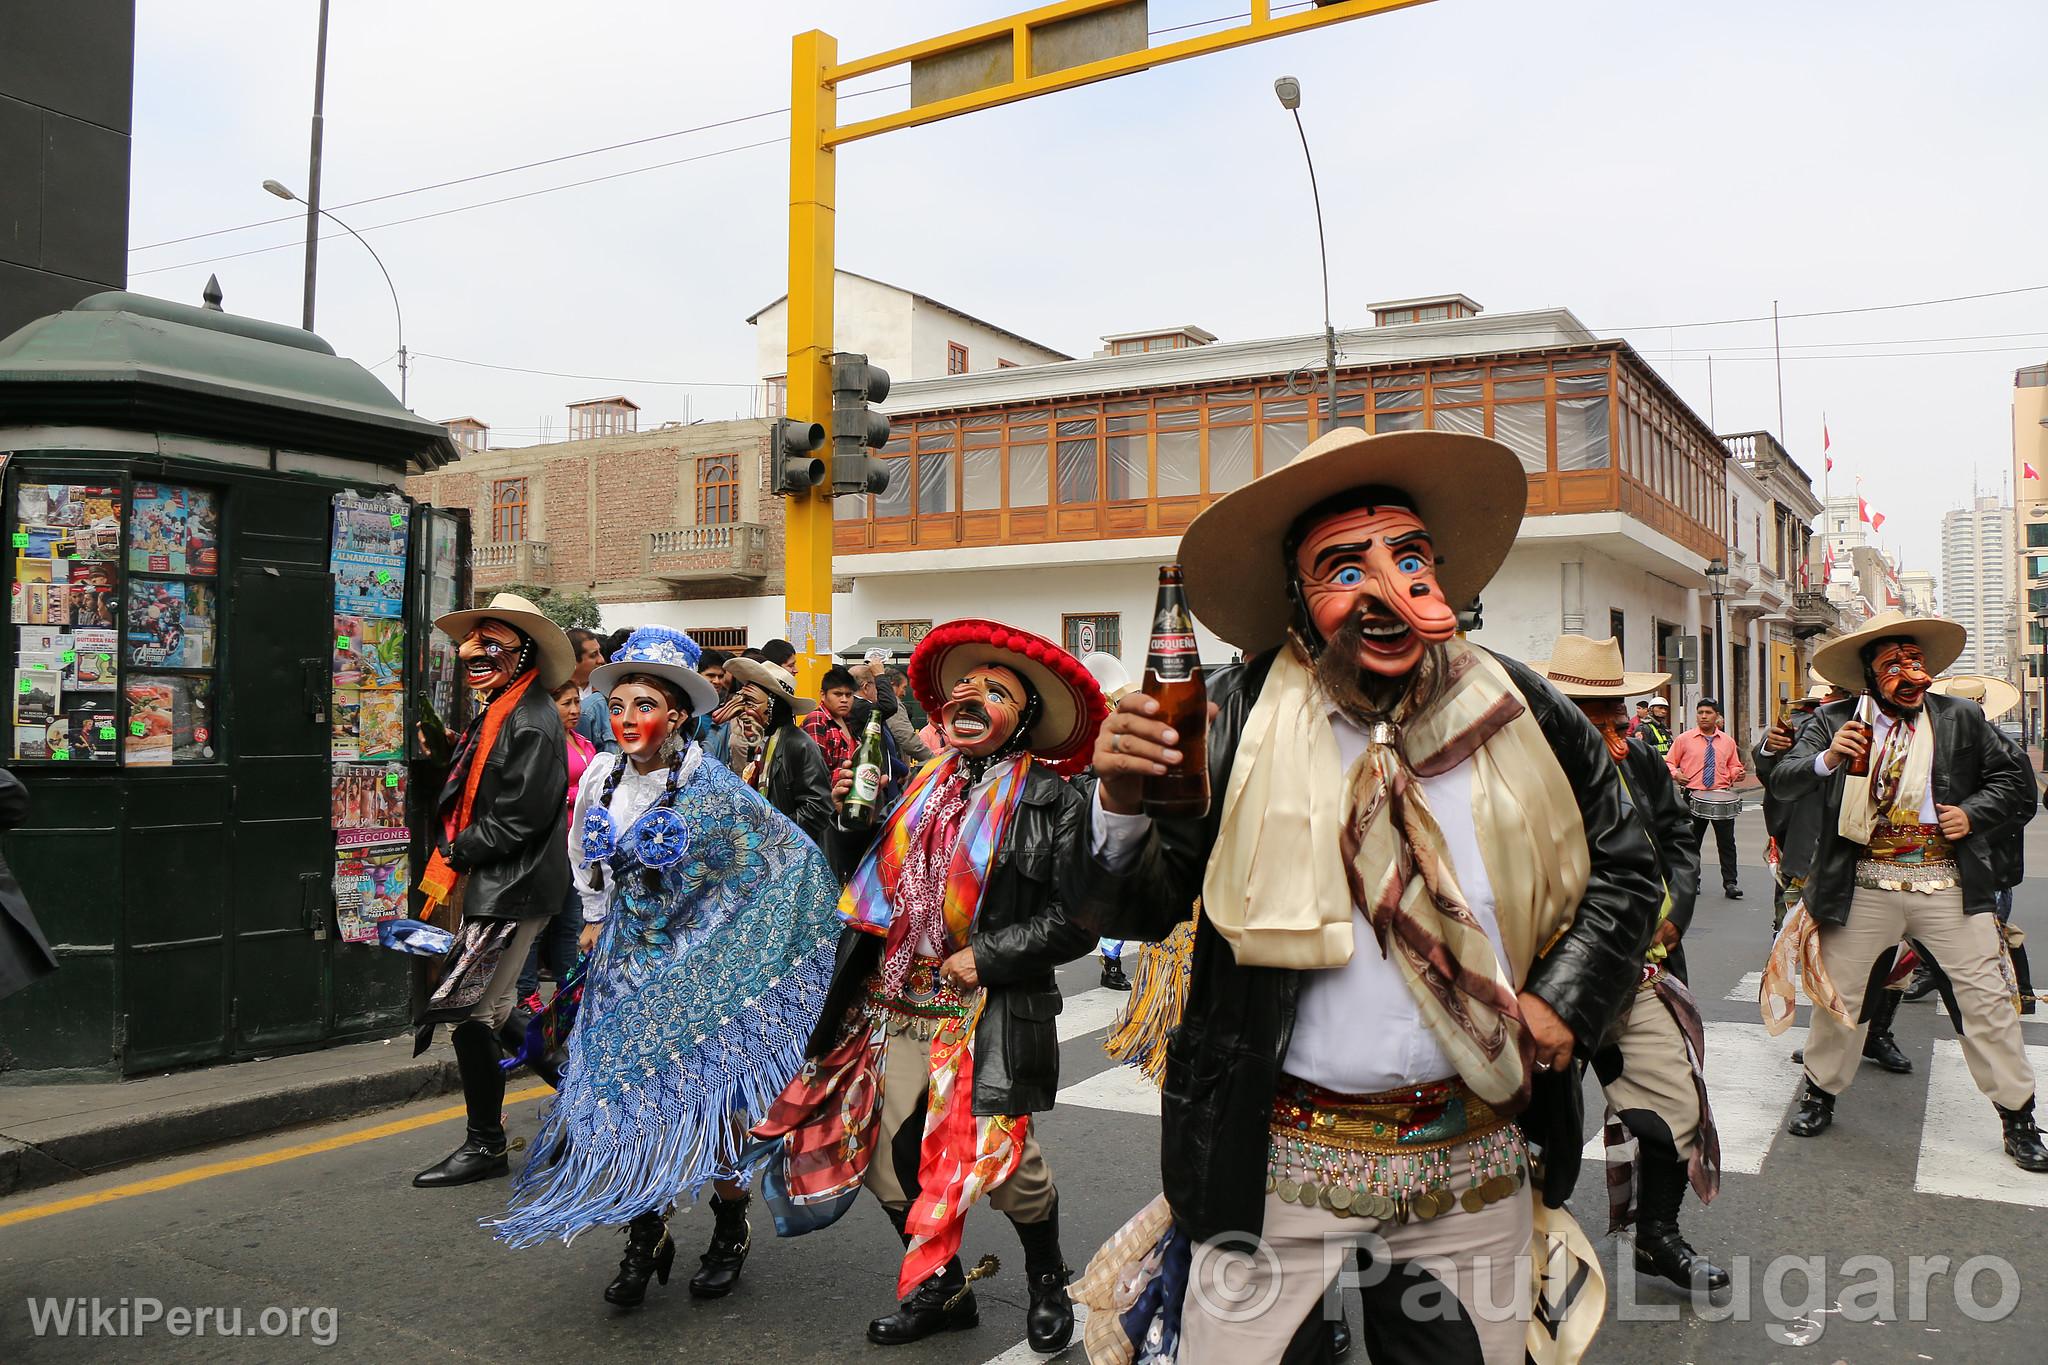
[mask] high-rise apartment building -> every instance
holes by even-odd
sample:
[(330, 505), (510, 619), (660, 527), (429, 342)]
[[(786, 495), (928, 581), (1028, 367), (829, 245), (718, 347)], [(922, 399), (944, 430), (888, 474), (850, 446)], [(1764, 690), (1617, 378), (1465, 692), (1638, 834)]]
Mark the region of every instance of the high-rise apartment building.
[(2015, 490), (2019, 569), (2025, 592), (2018, 650), (2024, 666), (2015, 668), (2023, 691), (2027, 734), (2041, 736), (2044, 726), (2044, 672), (2048, 672), (2048, 363), (2019, 369), (2014, 376), (2013, 415), (2012, 486)]
[(2011, 678), (2014, 672), (2017, 571), (2013, 542), (2013, 509), (1998, 496), (1977, 496), (1970, 508), (1950, 510), (1943, 518), (1942, 614), (1963, 624), (1970, 634), (1966, 645), (1953, 670)]

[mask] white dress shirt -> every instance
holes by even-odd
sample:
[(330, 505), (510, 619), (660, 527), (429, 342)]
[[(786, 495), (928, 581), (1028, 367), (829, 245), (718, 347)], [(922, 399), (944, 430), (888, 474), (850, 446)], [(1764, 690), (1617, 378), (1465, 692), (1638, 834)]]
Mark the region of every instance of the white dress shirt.
[[(1874, 765), (1886, 739), (1895, 725), (1893, 718), (1881, 708), (1873, 708), (1876, 714), (1873, 722), (1869, 756)], [(1918, 823), (1931, 825), (1938, 823), (1931, 770), (1930, 778), (1922, 794)], [(1824, 778), (1831, 777), (1836, 768), (1828, 764), (1829, 752), (1825, 750), (1815, 758), (1813, 767), (1816, 774)], [(1933, 725), (1932, 718), (1923, 710), (1915, 723)]]
[[(1355, 948), (1347, 965), (1307, 973), (1301, 987), (1293, 1032), (1284, 1065), (1289, 1074), (1343, 1094), (1365, 1094), (1450, 1078), (1456, 1069), (1424, 1023), (1397, 965), (1383, 955), (1363, 911), (1354, 907)], [(1507, 959), (1497, 922), (1493, 893), (1478, 843), (1471, 801), (1471, 768), (1468, 761), (1439, 776), (1416, 780), (1442, 831), (1450, 865), (1470, 907), (1503, 965)], [(1099, 789), (1093, 809), (1091, 845), (1098, 859), (1112, 871), (1128, 871), (1152, 822), (1144, 815), (1117, 815), (1102, 807)], [(1329, 714), (1344, 770), (1348, 772), (1367, 749), (1368, 732), (1334, 709)]]

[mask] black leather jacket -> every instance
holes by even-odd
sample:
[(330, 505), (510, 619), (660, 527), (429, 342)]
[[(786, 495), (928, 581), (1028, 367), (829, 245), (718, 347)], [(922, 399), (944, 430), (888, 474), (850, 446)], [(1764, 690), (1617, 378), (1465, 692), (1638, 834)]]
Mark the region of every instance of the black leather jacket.
[(1649, 743), (1638, 737), (1630, 739), (1624, 765), (1627, 789), (1652, 844), (1658, 867), (1673, 902), (1668, 919), (1682, 936), (1691, 925), (1699, 887), (1700, 865), (1699, 850), (1694, 841), (1692, 819), (1664, 760)]
[[(463, 902), (464, 918), (518, 920), (553, 915), (562, 908), (571, 882), (566, 839), (568, 785), (565, 734), (550, 694), (536, 682), (527, 688), (500, 731), (485, 764), (469, 824), (444, 852), (454, 870), (468, 876)], [(451, 773), (438, 798), (436, 835), (460, 798), (460, 781)]]
[(842, 882), (850, 872), (851, 864), (842, 865), (831, 833), (835, 809), (832, 793), (832, 776), (819, 746), (798, 724), (785, 726), (763, 743), (773, 742), (777, 748), (766, 774), (764, 795), (770, 805), (788, 817), (824, 852)]
[[(1058, 1089), (1059, 1055), (1056, 1021), (1063, 1004), (1053, 969), (1090, 952), (1097, 937), (1069, 920), (1054, 879), (1055, 851), (1085, 837), (1086, 794), (1041, 765), (1033, 765), (992, 865), (969, 936), (978, 974), (989, 995), (975, 1034), (972, 1112), (980, 1116), (1050, 1111)], [(842, 934), (835, 973), (807, 1055), (819, 1057), (837, 1041), (847, 1013), (863, 1008), (868, 981), (880, 964), (883, 938), (850, 928)], [(874, 834), (839, 835), (850, 867), (857, 866)]]
[[(28, 904), (25, 895), (4, 858), (0, 856), (0, 916), (12, 921), (12, 929), (0, 927), (0, 998), (4, 998), (59, 967), (57, 961)], [(30, 802), (26, 786), (10, 772), (0, 768), (0, 830), (12, 830), (26, 818)]]
[[(1933, 800), (1939, 804), (1959, 807), (1969, 816), (1973, 833), (1954, 844), (1966, 913), (1993, 912), (1993, 895), (2001, 886), (1996, 844), (2016, 833), (2034, 815), (2036, 792), (2026, 762), (2015, 747), (1995, 730), (1975, 701), (1929, 693), (1922, 702), (1926, 717), (1934, 723)], [(1828, 749), (1841, 725), (1854, 716), (1856, 702), (1853, 698), (1818, 706), (1769, 775), (1770, 788), (1777, 799), (1810, 805), (1819, 825), (1804, 894), (1807, 908), (1817, 923), (1845, 924), (1854, 888), (1854, 868), (1863, 850), (1841, 837), (1837, 830), (1847, 765), (1841, 764), (1825, 779), (1813, 771), (1814, 759)]]
[[(1162, 1170), (1164, 1189), (1179, 1224), (1196, 1240), (1260, 1232), (1271, 1107), (1290, 1042), (1303, 973), (1293, 969), (1242, 966), (1207, 920), (1199, 921), (1184, 1017), (1168, 1043), (1162, 1098)], [(1532, 964), (1523, 987), (1547, 1002), (1574, 1031), (1582, 1060), (1596, 1048), (1617, 1011), (1633, 994), (1661, 901), (1652, 851), (1640, 822), (1630, 817), (1605, 743), (1576, 707), (1522, 664), (1500, 659), (1549, 740), (1577, 797), (1590, 846), (1591, 876), (1572, 925)], [(1186, 919), (1200, 888), (1221, 816), (1222, 801), (1214, 799), (1207, 817), (1155, 822), (1131, 871), (1113, 874), (1092, 856), (1087, 821), (1061, 852), (1060, 871), (1068, 902), (1088, 933), (1157, 941)], [(1544, 1198), (1559, 1207), (1576, 1184), (1583, 1125), (1580, 1066), (1535, 1075), (1532, 1102), (1517, 1121), (1545, 1153)], [(1270, 654), (1210, 676), (1209, 695), (1220, 708), (1207, 736), (1212, 794), (1226, 791), (1236, 744), (1272, 661)]]

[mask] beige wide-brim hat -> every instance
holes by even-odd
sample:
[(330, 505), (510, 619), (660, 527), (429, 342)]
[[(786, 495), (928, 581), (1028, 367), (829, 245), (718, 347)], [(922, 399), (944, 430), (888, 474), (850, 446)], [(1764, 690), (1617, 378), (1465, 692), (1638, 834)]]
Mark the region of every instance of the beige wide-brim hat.
[(1294, 617), (1282, 544), (1295, 520), (1321, 502), (1352, 490), (1381, 485), (1404, 493), (1430, 533), (1441, 562), (1436, 575), (1447, 601), (1456, 609), (1467, 608), (1498, 569), (1512, 545), (1526, 508), (1528, 484), (1519, 460), (1506, 445), (1486, 438), (1436, 430), (1373, 435), (1342, 427), (1316, 440), (1295, 460), (1222, 497), (1196, 517), (1181, 539), (1180, 558), (1190, 608), (1217, 636), (1250, 654), (1281, 644)]
[(2021, 691), (2007, 680), (1987, 675), (1963, 674), (1937, 679), (1929, 689), (1933, 692), (1979, 702), (1987, 719), (1995, 720), (2007, 714), (2020, 704)]
[(792, 706), (794, 714), (803, 715), (815, 710), (819, 704), (817, 700), (799, 697), (794, 677), (780, 666), (742, 656), (730, 658), (725, 666), (728, 676), (757, 685), (772, 696), (779, 696)]
[(565, 632), (528, 599), (513, 593), (499, 593), (484, 607), (447, 613), (434, 621), (435, 628), (459, 643), (481, 620), (498, 620), (519, 629), (534, 641), (538, 657), (539, 680), (544, 687), (553, 689), (568, 679), (575, 670), (575, 650)]
[(1968, 631), (1959, 623), (1939, 617), (1913, 615), (1894, 609), (1880, 614), (1855, 630), (1833, 639), (1816, 651), (1811, 662), (1812, 669), (1824, 679), (1853, 693), (1865, 691), (1864, 671), (1860, 653), (1863, 647), (1877, 640), (1896, 637), (1910, 638), (1922, 648), (1928, 674), (1938, 674), (1947, 669), (1964, 650)]
[(1619, 642), (1611, 637), (1600, 640), (1569, 634), (1560, 636), (1548, 661), (1529, 661), (1529, 667), (1544, 674), (1561, 693), (1570, 698), (1623, 698), (1657, 689), (1670, 682), (1670, 673), (1625, 671)]

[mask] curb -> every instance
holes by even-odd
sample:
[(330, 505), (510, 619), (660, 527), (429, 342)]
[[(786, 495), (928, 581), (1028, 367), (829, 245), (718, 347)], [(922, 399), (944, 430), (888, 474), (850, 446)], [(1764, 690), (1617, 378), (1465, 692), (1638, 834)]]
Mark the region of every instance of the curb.
[(116, 1117), (105, 1123), (29, 1145), (0, 1134), (0, 1197), (102, 1173), (131, 1164), (164, 1158), (308, 1124), (349, 1118), (460, 1090), (459, 1072), (453, 1057), (429, 1056), (403, 1067), (371, 1073), (328, 1077), (229, 1100)]

